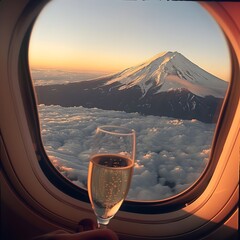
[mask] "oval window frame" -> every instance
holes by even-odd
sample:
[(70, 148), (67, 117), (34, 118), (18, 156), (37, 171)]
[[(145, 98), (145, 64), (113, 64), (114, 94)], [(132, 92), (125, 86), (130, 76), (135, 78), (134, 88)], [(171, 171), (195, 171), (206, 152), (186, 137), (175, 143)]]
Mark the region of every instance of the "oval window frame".
[[(217, 158), (211, 154), (209, 163), (197, 180), (188, 188), (180, 193), (168, 198), (160, 200), (140, 201), (142, 200), (125, 200), (124, 204), (121, 206), (121, 210), (126, 211), (138, 213), (145, 213), (154, 214), (163, 213), (167, 212), (174, 211), (183, 207), (190, 202), (191, 202), (196, 198), (203, 192), (211, 178), (212, 175), (217, 164)], [(42, 169), (51, 183), (65, 193), (77, 199), (85, 202), (89, 202), (88, 196), (86, 191), (78, 187), (73, 184), (66, 178), (59, 173), (52, 165), (49, 160), (42, 143), (40, 140), (41, 139), (40, 130), (40, 124), (37, 115), (35, 105), (36, 107), (36, 101), (34, 96), (31, 96), (31, 99), (27, 99), (26, 102), (31, 102), (31, 109), (29, 109), (30, 112), (34, 112), (34, 119), (30, 120), (29, 123), (34, 122), (38, 125), (33, 126), (36, 132), (38, 128), (38, 134), (35, 134), (33, 139), (37, 139), (36, 145), (38, 146), (37, 149), (39, 149), (38, 154), (39, 163)], [(216, 140), (218, 137), (219, 127), (221, 125), (219, 119), (221, 119), (221, 113), (220, 113), (216, 127), (217, 131), (215, 131), (213, 139), (212, 148), (212, 152), (214, 152), (214, 148), (216, 144)], [(26, 67), (24, 72), (26, 76), (24, 86), (30, 83), (31, 75), (30, 77), (29, 71), (24, 61), (20, 61), (24, 64), (19, 68), (22, 69)], [(31, 29), (24, 40), (29, 46), (29, 41), (31, 32)], [(28, 86), (29, 91), (22, 95), (31, 95), (32, 90), (33, 86)], [(19, 54), (23, 56), (26, 52), (25, 43), (24, 46), (23, 51)], [(225, 98), (227, 98), (227, 93)]]

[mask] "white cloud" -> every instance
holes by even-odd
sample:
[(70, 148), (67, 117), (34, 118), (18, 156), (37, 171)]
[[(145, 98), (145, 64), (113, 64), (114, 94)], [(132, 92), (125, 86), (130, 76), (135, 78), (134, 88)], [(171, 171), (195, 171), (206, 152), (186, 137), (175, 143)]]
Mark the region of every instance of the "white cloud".
[(107, 73), (99, 72), (93, 72), (89, 73), (85, 72), (81, 72), (69, 71), (69, 72), (61, 70), (55, 69), (36, 69), (32, 68), (31, 71), (32, 78), (34, 81), (34, 85), (37, 86), (45, 85), (60, 84), (66, 84), (76, 82), (84, 81), (94, 79), (101, 76), (106, 74)]
[(178, 120), (165, 117), (147, 116), (142, 116), (137, 113), (128, 113), (117, 111), (107, 111), (94, 108), (90, 109), (79, 107), (70, 107), (66, 108), (58, 106), (51, 106), (39, 105), (39, 113), (42, 127), (41, 131), (44, 145), (47, 153), (54, 166), (58, 168), (61, 173), (71, 180), (75, 184), (82, 187), (86, 187), (89, 158), (89, 154), (91, 151), (91, 142), (96, 128), (100, 125), (120, 125), (135, 129), (137, 136), (137, 154), (134, 174), (128, 196), (129, 199), (148, 200), (154, 200), (166, 198), (182, 191), (191, 185), (198, 178), (205, 168), (208, 161), (215, 124), (206, 124), (196, 120)]

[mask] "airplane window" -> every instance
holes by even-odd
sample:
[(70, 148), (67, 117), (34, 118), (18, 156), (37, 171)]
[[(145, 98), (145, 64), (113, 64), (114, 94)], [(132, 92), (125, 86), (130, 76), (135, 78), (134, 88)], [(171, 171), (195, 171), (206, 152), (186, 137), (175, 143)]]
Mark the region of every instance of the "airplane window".
[(209, 14), (196, 2), (133, 1), (89, 0), (77, 1), (52, 0), (42, 11), (36, 21), (32, 30), (29, 46), (29, 64), (33, 83), (36, 93), (42, 140), (46, 152), (51, 163), (62, 175), (81, 188), (86, 189), (87, 174), (91, 141), (97, 125), (120, 125), (135, 129), (137, 136), (137, 153), (133, 178), (128, 196), (129, 200), (142, 201), (164, 200), (178, 195), (193, 185), (204, 172), (211, 161), (212, 144), (218, 120), (231, 77), (231, 63), (228, 45), (224, 35), (218, 25)]

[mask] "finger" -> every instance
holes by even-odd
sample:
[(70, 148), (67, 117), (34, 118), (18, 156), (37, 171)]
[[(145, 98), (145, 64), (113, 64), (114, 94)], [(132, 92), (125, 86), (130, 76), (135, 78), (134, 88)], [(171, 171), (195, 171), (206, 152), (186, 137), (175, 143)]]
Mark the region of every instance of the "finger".
[[(106, 240), (104, 239), (111, 240), (117, 240), (119, 239), (116, 233), (113, 231), (109, 229), (99, 229), (94, 231), (96, 231), (96, 234), (99, 234), (99, 237), (95, 239), (102, 240)], [(101, 237), (103, 238), (98, 238)]]
[(57, 230), (52, 232), (39, 236), (38, 236), (32, 239), (33, 240), (54, 240), (59, 238), (57, 237), (68, 234), (66, 231), (62, 230)]
[(67, 234), (68, 232), (64, 230), (57, 230), (50, 233), (50, 234), (54, 235), (55, 234)]
[(34, 240), (118, 240), (116, 233), (115, 233), (109, 229), (95, 229), (97, 230), (86, 231), (79, 233), (74, 234), (70, 234), (62, 230), (55, 231), (45, 235), (39, 236), (41, 237), (34, 238)]
[(76, 232), (80, 232), (92, 230), (97, 228), (97, 226), (96, 222), (95, 222), (91, 219), (84, 219), (80, 221), (77, 228)]
[[(109, 229), (95, 229), (95, 230), (80, 232), (82, 233), (73, 234), (66, 239), (70, 240), (118, 240), (118, 235), (117, 237), (116, 233)], [(61, 236), (63, 236), (62, 234)]]

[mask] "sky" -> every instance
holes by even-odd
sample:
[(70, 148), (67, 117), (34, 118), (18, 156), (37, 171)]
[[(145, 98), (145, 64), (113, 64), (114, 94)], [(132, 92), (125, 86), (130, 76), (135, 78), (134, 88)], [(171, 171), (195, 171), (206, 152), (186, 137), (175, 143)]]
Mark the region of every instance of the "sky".
[(143, 116), (137, 113), (128, 113), (120, 111), (103, 110), (95, 108), (73, 107), (63, 107), (55, 105), (48, 106), (40, 105), (38, 107), (41, 126), (41, 133), (44, 146), (49, 158), (54, 166), (66, 177), (76, 185), (86, 188), (89, 161), (89, 157), (91, 153), (93, 138), (95, 131), (98, 126), (107, 124), (127, 127), (136, 131), (136, 157), (134, 171), (129, 192), (127, 198), (137, 200), (157, 200), (167, 198), (179, 193), (185, 190), (189, 187), (200, 177), (208, 163), (215, 126), (215, 124), (208, 124), (195, 120), (182, 120), (165, 117), (150, 116)]
[(162, 52), (169, 51), (178, 51), (191, 61), (212, 74), (224, 80), (230, 80), (230, 58), (228, 46), (223, 34), (220, 28), (209, 14), (197, 2), (179, 1), (165, 1), (151, 0), (147, 1), (135, 0), (52, 0), (43, 10), (38, 17), (33, 29), (30, 41), (29, 50), (29, 60), (31, 68), (47, 68), (69, 70), (83, 72), (94, 72), (109, 73), (121, 71), (129, 67), (135, 66), (145, 61)]

